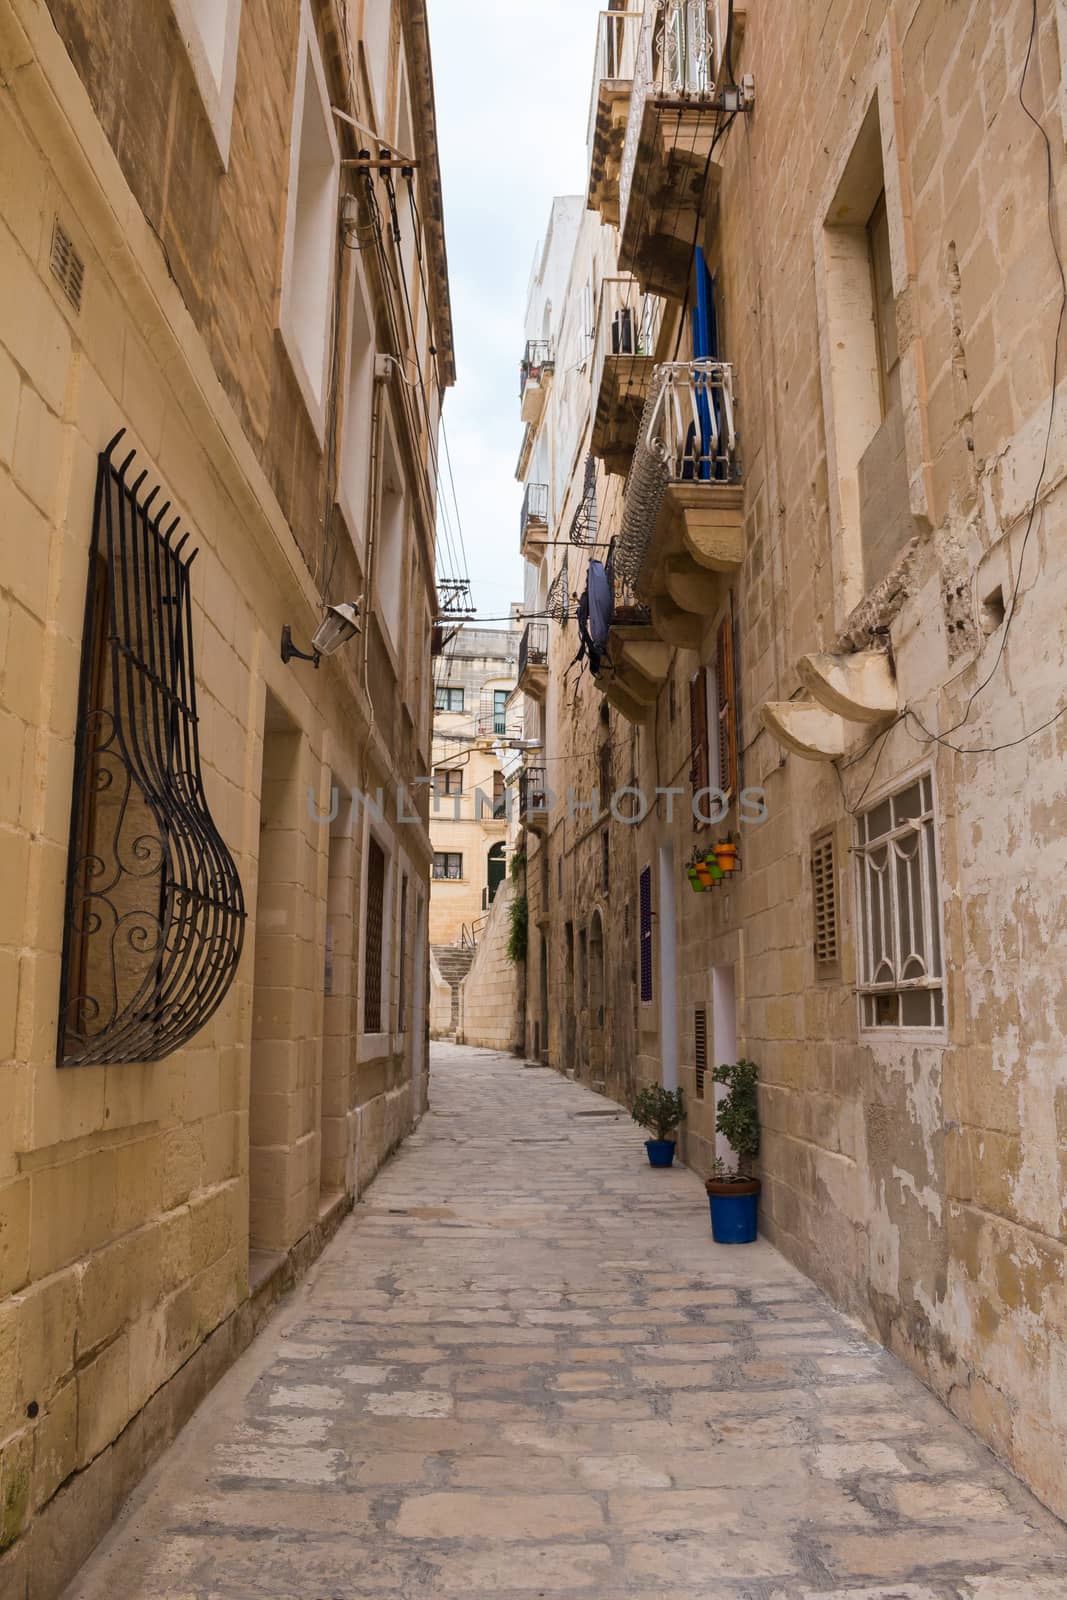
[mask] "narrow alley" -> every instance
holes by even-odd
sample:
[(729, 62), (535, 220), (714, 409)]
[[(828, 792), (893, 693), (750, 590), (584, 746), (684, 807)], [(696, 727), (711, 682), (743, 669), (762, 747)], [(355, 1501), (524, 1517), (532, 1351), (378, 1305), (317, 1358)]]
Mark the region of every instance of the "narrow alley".
[(1067, 1595), (1067, 1531), (889, 1355), (870, 1342), (770, 1246), (715, 1247), (699, 1179), (686, 1168), (652, 1172), (627, 1113), (557, 1074), (493, 1052), (435, 1045), (430, 1114), (370, 1188), (314, 1268), (157, 1464), (67, 1593), (70, 1600), (246, 1600), (252, 1596), (353, 1599), (447, 1595), (752, 1600), (1056, 1600)]

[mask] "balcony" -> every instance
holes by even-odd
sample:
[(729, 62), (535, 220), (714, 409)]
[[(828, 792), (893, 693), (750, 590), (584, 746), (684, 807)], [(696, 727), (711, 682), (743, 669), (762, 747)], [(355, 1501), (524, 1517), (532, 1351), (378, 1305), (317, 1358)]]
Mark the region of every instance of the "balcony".
[(713, 0), (670, 0), (662, 26), (653, 28), (651, 17), (641, 25), (619, 180), (620, 235), (619, 266), (633, 274), (646, 292), (681, 300), (688, 280), (700, 210), (706, 195), (705, 227), (717, 200), (721, 168), (708, 160), (719, 119), (716, 78), (715, 11)]
[(544, 701), (547, 692), (548, 670), (548, 625), (544, 622), (529, 622), (520, 641), (519, 654), (518, 687), (523, 693), (540, 702)]
[(536, 563), (541, 559), (548, 536), (549, 502), (549, 486), (541, 483), (527, 483), (520, 516), (520, 555)]
[(616, 228), (619, 224), (619, 176), (641, 30), (642, 12), (601, 11), (599, 18), (587, 139), (589, 177), (587, 199), (587, 208), (599, 211), (604, 222)]
[(521, 824), (534, 832), (543, 833), (548, 829), (549, 797), (545, 767), (527, 766), (519, 774), (519, 815)]
[(554, 369), (554, 359), (550, 342), (546, 340), (527, 341), (524, 357), (520, 367), (520, 397), (522, 421), (535, 428), (542, 416), (546, 395)]
[(591, 388), (596, 404), (591, 441), (591, 453), (603, 461), (608, 472), (623, 475), (628, 473), (638, 435), (640, 423), (655, 367), (654, 353), (660, 327), (662, 307), (658, 301), (645, 302), (636, 279), (617, 277), (604, 280), (600, 294), (595, 328)]
[(672, 648), (700, 649), (706, 625), (720, 609), (743, 558), (743, 490), (731, 366), (710, 359), (684, 363), (666, 363), (656, 366), (626, 488), (620, 533), (608, 560), (614, 608), (605, 664), (596, 680), (612, 704), (633, 723), (649, 719), (668, 672)]

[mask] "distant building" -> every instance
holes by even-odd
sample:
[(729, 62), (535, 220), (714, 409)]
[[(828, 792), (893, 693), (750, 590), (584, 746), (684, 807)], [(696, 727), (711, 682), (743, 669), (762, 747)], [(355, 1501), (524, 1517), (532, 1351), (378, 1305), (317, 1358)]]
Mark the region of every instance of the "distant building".
[(501, 758), (505, 741), (522, 737), (522, 712), (515, 698), (520, 634), (515, 630), (463, 627), (437, 659), (435, 676), (430, 833), (433, 857), (429, 923), (431, 943), (446, 946), (476, 937), (478, 924), (486, 916), (506, 871), (508, 802)]

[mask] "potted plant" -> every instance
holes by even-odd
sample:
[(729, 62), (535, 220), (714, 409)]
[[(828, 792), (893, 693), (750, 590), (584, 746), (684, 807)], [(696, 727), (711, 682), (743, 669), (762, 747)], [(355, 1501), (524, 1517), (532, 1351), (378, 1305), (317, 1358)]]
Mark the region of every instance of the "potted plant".
[(736, 871), (738, 867), (738, 843), (729, 835), (726, 840), (712, 846), (712, 853), (716, 862), (724, 874)]
[(757, 1236), (757, 1214), (760, 1183), (747, 1168), (760, 1149), (760, 1135), (757, 1090), (759, 1070), (755, 1063), (742, 1057), (737, 1063), (717, 1065), (713, 1074), (715, 1082), (726, 1087), (727, 1092), (716, 1108), (716, 1130), (726, 1138), (737, 1158), (737, 1167), (731, 1169), (718, 1157), (714, 1162), (705, 1186), (709, 1199), (713, 1239), (720, 1244), (753, 1242)]
[(684, 1117), (683, 1093), (681, 1089), (669, 1090), (658, 1084), (645, 1086), (635, 1097), (631, 1106), (632, 1119), (655, 1135), (645, 1142), (650, 1165), (654, 1167), (668, 1167), (672, 1165), (677, 1143), (671, 1136)]

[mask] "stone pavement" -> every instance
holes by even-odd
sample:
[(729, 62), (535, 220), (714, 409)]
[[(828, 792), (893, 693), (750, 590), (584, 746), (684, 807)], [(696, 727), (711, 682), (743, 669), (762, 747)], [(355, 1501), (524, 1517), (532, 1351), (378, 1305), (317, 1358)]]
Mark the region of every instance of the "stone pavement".
[(462, 1595), (531, 1600), (1063, 1600), (1067, 1595), (1067, 1532), (893, 1359), (871, 1344), (769, 1246), (715, 1247), (700, 1183), (687, 1170), (651, 1171), (634, 1125), (608, 1102), (550, 1072), (484, 1051), (436, 1046), (431, 1115), (378, 1179), (305, 1282), (196, 1414), (68, 1592), (68, 1600), (250, 1600), (411, 1600)]

